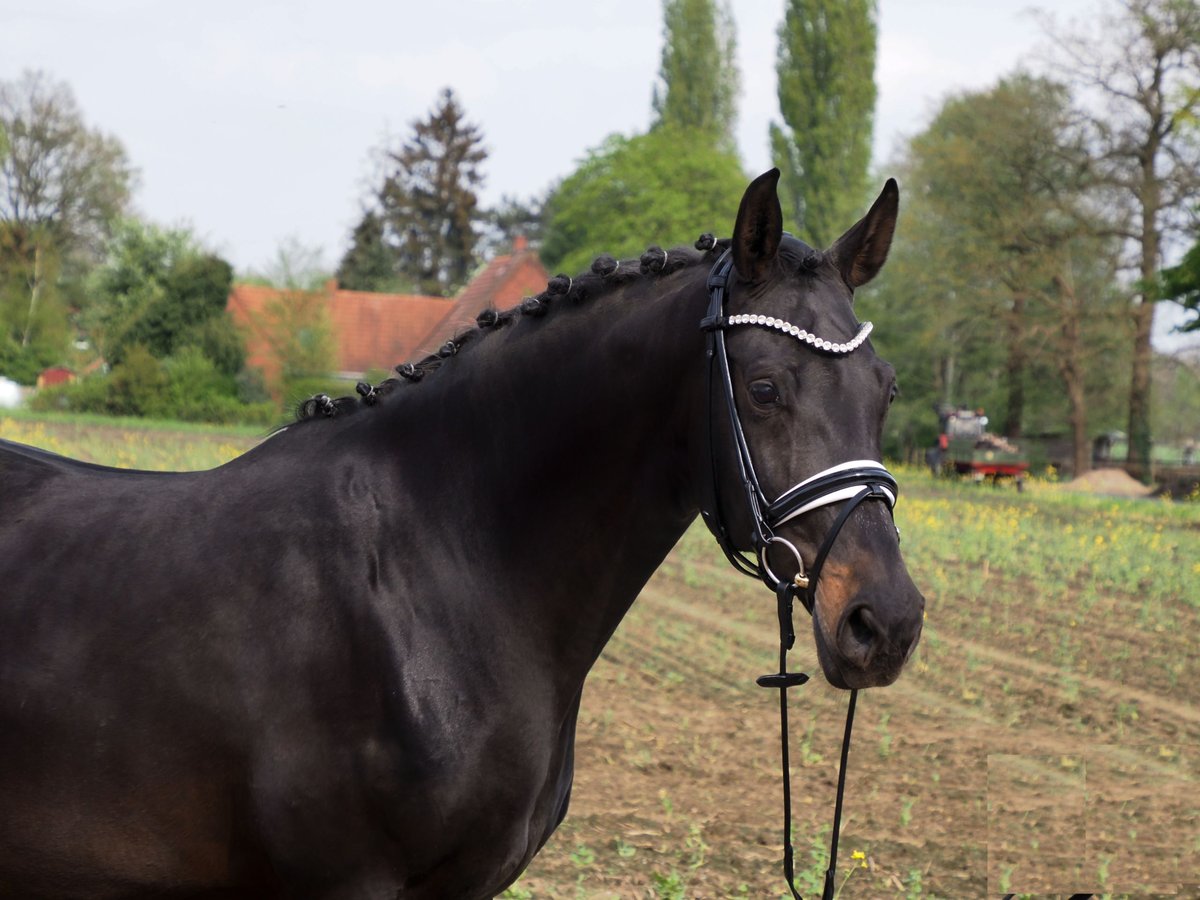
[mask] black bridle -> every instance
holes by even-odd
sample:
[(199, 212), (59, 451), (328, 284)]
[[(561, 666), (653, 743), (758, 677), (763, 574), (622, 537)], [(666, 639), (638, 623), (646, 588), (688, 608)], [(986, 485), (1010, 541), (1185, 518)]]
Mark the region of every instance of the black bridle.
[[(707, 334), (708, 434), (712, 476), (710, 494), (700, 513), (735, 570), (762, 580), (776, 595), (780, 642), (779, 671), (756, 679), (760, 686), (779, 689), (784, 818), (784, 873), (794, 899), (802, 900), (794, 884), (794, 852), (791, 840), (791, 807), (786, 688), (806, 683), (809, 675), (787, 672), (787, 652), (794, 645), (793, 600), (798, 596), (810, 615), (814, 614), (817, 584), (828, 553), (851, 513), (866, 499), (883, 500), (892, 510), (898, 490), (897, 481), (883, 465), (872, 460), (856, 460), (832, 466), (793, 486), (771, 501), (758, 480), (738, 411), (725, 342), (725, 330), (738, 326), (758, 326), (780, 331), (806, 343), (816, 351), (838, 355), (852, 352), (864, 342), (872, 327), (866, 322), (852, 342), (832, 344), (776, 318), (751, 315), (725, 316), (725, 305), (733, 264), (731, 252), (727, 249), (714, 265), (708, 277), (709, 305), (701, 327)], [(753, 527), (753, 559), (737, 549), (730, 536), (720, 503), (719, 466), (714, 411), (718, 386), (724, 397), (741, 481)], [(781, 524), (819, 507), (845, 502), (807, 571), (798, 548), (774, 532)], [(829, 863), (825, 876), (822, 900), (833, 898), (838, 843), (849, 745), (858, 690), (851, 690), (842, 745)], [(771, 570), (767, 554), (774, 545), (790, 550), (798, 569), (792, 579), (780, 578)]]

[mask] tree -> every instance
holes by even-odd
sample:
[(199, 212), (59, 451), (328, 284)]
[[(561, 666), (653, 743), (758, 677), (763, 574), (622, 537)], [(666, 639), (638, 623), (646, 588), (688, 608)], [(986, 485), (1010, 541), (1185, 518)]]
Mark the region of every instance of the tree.
[(694, 133), (664, 126), (632, 138), (614, 135), (588, 154), (580, 166), (553, 191), (547, 202), (541, 258), (550, 269), (574, 273), (586, 270), (601, 251), (618, 257), (639, 255), (649, 245), (691, 244), (701, 232), (731, 228), (747, 180), (735, 155), (689, 137)]
[[(1160, 297), (1174, 301), (1196, 313), (1200, 313), (1200, 240), (1184, 255), (1178, 265), (1162, 270), (1159, 291)], [(1200, 315), (1196, 315), (1179, 327), (1181, 331), (1200, 331)]]
[[(1073, 126), (1070, 95), (1063, 85), (1017, 73), (989, 89), (948, 98), (927, 129), (910, 142), (905, 178), (910, 198), (903, 237), (895, 249), (892, 284), (903, 280), (911, 289), (904, 299), (905, 331), (919, 336), (910, 351), (915, 360), (932, 360), (934, 390), (924, 390), (920, 410), (925, 416), (933, 403), (982, 405), (1003, 410), (998, 429), (1011, 438), (1020, 436), (1025, 421), (1035, 416), (1054, 425), (1065, 419), (1071, 424), (1075, 472), (1085, 471), (1089, 462), (1088, 403), (1098, 350), (1115, 327), (1110, 304), (1116, 249), (1094, 234), (1099, 218), (1088, 189), (1086, 153)], [(1059, 378), (1064, 392), (1026, 392), (1027, 385)]]
[(479, 128), (465, 121), (464, 113), (452, 91), (445, 88), (429, 118), (412, 123), (412, 136), (397, 149), (383, 151), (385, 176), (354, 233), (353, 244), (338, 268), (347, 285), (375, 287), (386, 280), (382, 278), (383, 246), (390, 252), (393, 281), (407, 289), (442, 296), (451, 295), (466, 282), (478, 262), (475, 251), (479, 236), (476, 227), (480, 216), (477, 192), (484, 180), (480, 167), (487, 155)]
[(486, 259), (498, 253), (508, 253), (518, 237), (524, 239), (526, 246), (536, 249), (540, 247), (542, 239), (545, 198), (534, 196), (525, 200), (504, 194), (496, 206), (485, 210), (482, 215), (482, 226), (479, 247), (482, 256)]
[[(26, 347), (36, 341), (41, 306), (52, 303), (61, 281), (78, 271), (79, 263), (98, 258), (113, 225), (127, 205), (134, 176), (119, 141), (86, 127), (69, 87), (40, 72), (26, 72), (15, 82), (0, 82), (0, 127), (6, 135), (8, 149), (0, 162), (0, 262), (10, 277), (0, 304), (8, 309), (2, 316), (10, 330), (4, 337)], [(21, 282), (21, 290), (12, 290), (13, 281)]]
[(1174, 355), (1156, 354), (1154, 365), (1154, 376), (1156, 392), (1155, 417), (1155, 432), (1163, 444), (1174, 446), (1178, 455), (1174, 458), (1178, 461), (1189, 442), (1194, 442), (1197, 436), (1196, 428), (1200, 418), (1200, 355), (1193, 352)]
[(877, 36), (877, 0), (787, 0), (784, 22), (780, 25), (777, 60), (778, 96), (783, 123), (770, 125), (770, 141), (776, 165), (781, 169), (781, 191), (786, 215), (793, 218), (799, 234), (818, 247), (828, 246), (864, 202), (872, 137), (876, 90), (874, 76)]
[(33, 252), (12, 232), (0, 225), (0, 373), (24, 384), (33, 384), (46, 366), (62, 363), (66, 359), (73, 330), (71, 307), (77, 299), (74, 295), (75, 280), (62, 275), (62, 261), (54, 247), (47, 245)]
[(244, 363), (244, 349), (224, 311), (232, 282), (232, 268), (227, 261), (203, 249), (191, 233), (183, 229), (164, 229), (135, 220), (126, 220), (119, 225), (104, 262), (94, 273), (89, 286), (93, 301), (87, 317), (95, 343), (110, 364), (119, 364), (135, 345), (158, 359), (164, 359), (189, 346), (198, 347), (220, 371), (235, 375)]
[(265, 336), (275, 357), (280, 362), (279, 383), (271, 386), (276, 393), (298, 393), (292, 385), (301, 380), (327, 378), (336, 368), (336, 342), (329, 310), (329, 297), (325, 292), (296, 289), (288, 289), (267, 304), (257, 324), (257, 331)]
[(297, 238), (290, 238), (281, 243), (275, 259), (265, 275), (257, 278), (277, 288), (279, 292), (260, 312), (251, 315), (255, 333), (265, 338), (279, 364), (279, 371), (271, 374), (271, 390), (277, 396), (310, 394), (324, 386), (330, 373), (337, 368), (337, 345), (330, 309), (330, 300), (319, 248), (305, 246)]
[[(1063, 85), (1018, 74), (1002, 81), (988, 91), (965, 94), (947, 101), (928, 130), (912, 141), (920, 187), (939, 215), (954, 223), (959, 237), (959, 265), (988, 303), (983, 313), (1002, 328), (995, 338), (1004, 348), (1005, 411), (1001, 431), (1010, 438), (1020, 437), (1025, 408), (1025, 387), (1029, 368), (1034, 306), (1049, 307), (1047, 287), (1058, 284), (1052, 295), (1061, 298), (1073, 279), (1063, 279), (1064, 251), (1085, 232), (1085, 188), (1081, 178), (1085, 153), (1071, 135), (1069, 95)], [(1056, 306), (1061, 314), (1079, 314), (1077, 303)], [(1082, 401), (1081, 389), (1070, 392)], [(1070, 327), (1062, 334), (1080, 334)]]
[[(1082, 92), (1096, 185), (1108, 192), (1112, 203), (1129, 210), (1129, 225), (1117, 232), (1128, 244), (1137, 281), (1129, 302), (1133, 333), (1128, 419), (1129, 463), (1149, 463), (1151, 443), (1151, 337), (1164, 240), (1181, 226), (1182, 215), (1200, 196), (1200, 141), (1184, 125), (1200, 114), (1200, 4), (1195, 0), (1120, 0), (1092, 33), (1065, 34), (1046, 24), (1057, 47), (1057, 65)], [(1149, 465), (1144, 466), (1143, 477), (1150, 478)]]
[(734, 132), (736, 125), (739, 76), (735, 60), (736, 41), (732, 16), (727, 5), (714, 0), (664, 0), (664, 38), (658, 82), (653, 89), (652, 106), (655, 117), (655, 127), (668, 126), (691, 130), (698, 134), (711, 135), (716, 146), (729, 151), (735, 150)]
[(381, 215), (375, 210), (367, 209), (353, 231), (350, 247), (340, 262), (336, 272), (336, 277), (339, 285), (350, 290), (365, 291), (390, 291), (397, 287), (398, 279), (395, 271), (396, 254), (387, 241), (386, 225)]
[(284, 291), (316, 291), (323, 290), (332, 277), (325, 264), (323, 250), (318, 246), (305, 244), (294, 234), (281, 241), (271, 262), (264, 270), (252, 274), (248, 281), (269, 285)]

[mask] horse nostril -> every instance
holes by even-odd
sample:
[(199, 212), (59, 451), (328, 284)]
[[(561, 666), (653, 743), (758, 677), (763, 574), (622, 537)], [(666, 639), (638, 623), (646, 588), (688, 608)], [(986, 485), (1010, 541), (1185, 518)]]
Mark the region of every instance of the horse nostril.
[(872, 615), (866, 607), (858, 607), (850, 612), (844, 620), (840, 644), (843, 653), (851, 662), (864, 669), (871, 661), (877, 642), (877, 630)]

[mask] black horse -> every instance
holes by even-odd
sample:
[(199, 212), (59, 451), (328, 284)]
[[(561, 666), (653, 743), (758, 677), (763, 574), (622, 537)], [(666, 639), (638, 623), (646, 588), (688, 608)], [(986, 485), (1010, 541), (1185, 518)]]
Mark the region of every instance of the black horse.
[[(773, 171), (747, 189), (731, 241), (704, 240), (693, 249), (649, 250), (639, 263), (602, 257), (584, 277), (558, 280), (512, 313), (490, 313), (432, 357), (352, 399), (314, 398), (300, 420), (243, 456), (213, 471), (175, 474), (117, 471), (4, 442), (0, 455), (0, 897), (168, 896), (486, 898), (515, 881), (564, 816), (570, 792), (575, 724), (585, 677), (629, 606), (701, 507), (721, 509), (731, 544), (749, 552), (756, 533), (732, 441), (741, 428), (763, 491), (776, 493), (848, 460), (876, 460), (895, 375), (867, 343), (851, 307), (853, 289), (874, 277), (887, 256), (899, 203), (893, 181), (860, 222), (823, 253), (783, 233)], [(905, 572), (886, 503), (861, 503), (828, 554), (815, 602), (813, 634), (826, 679), (843, 689), (885, 685), (895, 680), (918, 638), (924, 601)], [(723, 250), (732, 261), (723, 326), (738, 421), (726, 415), (706, 351), (707, 276)], [(810, 562), (839, 511), (837, 503), (794, 517), (774, 530)], [(786, 552), (769, 565), (789, 579), (797, 565)]]

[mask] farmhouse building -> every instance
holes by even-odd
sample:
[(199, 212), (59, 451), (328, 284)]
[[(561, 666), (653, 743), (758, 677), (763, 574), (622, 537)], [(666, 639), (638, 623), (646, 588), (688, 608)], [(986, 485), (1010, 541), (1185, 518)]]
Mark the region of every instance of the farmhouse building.
[(519, 237), (511, 254), (499, 255), (483, 266), (456, 298), (343, 290), (332, 280), (319, 292), (292, 293), (266, 286), (243, 284), (233, 286), (226, 308), (247, 340), (247, 365), (261, 369), (269, 381), (274, 381), (281, 371), (277, 348), (272, 346), (272, 308), (286, 302), (314, 302), (326, 312), (336, 348), (336, 370), (340, 377), (357, 378), (370, 369), (386, 370), (399, 363), (413, 361), (435, 351), (455, 333), (474, 325), (477, 314), (490, 306), (502, 311), (518, 304), (522, 298), (545, 291), (548, 276), (537, 255)]

